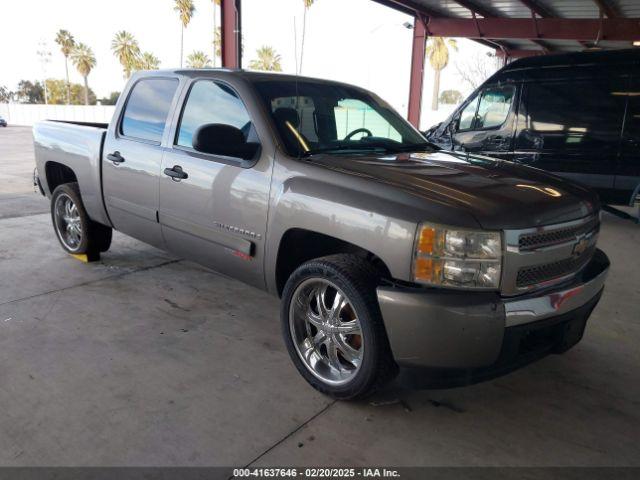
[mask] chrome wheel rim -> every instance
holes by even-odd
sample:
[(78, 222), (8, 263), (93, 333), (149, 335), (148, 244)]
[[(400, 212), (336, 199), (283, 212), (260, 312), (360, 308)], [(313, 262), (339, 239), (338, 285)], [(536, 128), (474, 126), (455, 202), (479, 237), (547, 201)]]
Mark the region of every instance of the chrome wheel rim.
[(363, 335), (360, 322), (351, 302), (341, 289), (327, 279), (311, 278), (299, 284), (293, 294), (289, 312), (289, 324), (291, 336), (298, 355), (307, 369), (316, 377), (328, 384), (335, 385), (345, 384), (354, 378), (361, 366), (364, 352)]
[(56, 232), (60, 240), (66, 248), (72, 251), (78, 250), (82, 241), (82, 227), (80, 214), (76, 204), (68, 195), (63, 193), (57, 196), (54, 207), (54, 220)]

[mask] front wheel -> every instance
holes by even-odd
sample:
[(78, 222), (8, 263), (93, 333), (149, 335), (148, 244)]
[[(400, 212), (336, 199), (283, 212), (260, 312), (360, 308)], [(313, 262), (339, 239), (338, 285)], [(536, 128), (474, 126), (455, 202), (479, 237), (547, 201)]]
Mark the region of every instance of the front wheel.
[(91, 220), (87, 214), (81, 199), (78, 183), (68, 183), (57, 186), (51, 197), (51, 213), (53, 225), (58, 239), (64, 250), (72, 254), (96, 254), (108, 250), (110, 246), (112, 237), (112, 229)]
[(379, 276), (373, 266), (359, 256), (342, 254), (315, 259), (305, 263), (292, 274), (284, 288), (281, 315), (283, 335), (290, 355), (299, 372), (316, 389), (337, 399), (350, 399), (367, 396), (382, 386), (393, 377), (397, 369), (392, 357), (377, 300), (376, 291)]

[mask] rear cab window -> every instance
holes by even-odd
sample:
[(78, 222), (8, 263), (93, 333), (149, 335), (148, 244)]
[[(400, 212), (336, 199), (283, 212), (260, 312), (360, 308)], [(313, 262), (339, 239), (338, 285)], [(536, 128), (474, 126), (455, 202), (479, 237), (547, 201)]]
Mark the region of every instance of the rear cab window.
[(144, 78), (135, 83), (127, 100), (123, 113), (119, 133), (125, 137), (160, 144), (173, 99), (179, 83), (177, 79), (161, 78)]

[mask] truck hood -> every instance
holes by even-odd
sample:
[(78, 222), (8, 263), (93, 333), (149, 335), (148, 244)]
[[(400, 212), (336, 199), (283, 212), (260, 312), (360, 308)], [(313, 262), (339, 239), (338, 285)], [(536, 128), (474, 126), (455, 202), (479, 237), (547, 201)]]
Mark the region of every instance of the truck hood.
[(493, 158), (465, 153), (436, 151), (432, 153), (405, 153), (389, 155), (316, 155), (309, 158), (310, 162), (345, 174), (368, 178), (376, 182), (422, 197), (427, 201), (434, 200), (467, 210), (484, 229), (518, 229), (559, 223), (583, 217), (599, 210), (599, 202), (596, 195), (587, 189), (540, 170)]

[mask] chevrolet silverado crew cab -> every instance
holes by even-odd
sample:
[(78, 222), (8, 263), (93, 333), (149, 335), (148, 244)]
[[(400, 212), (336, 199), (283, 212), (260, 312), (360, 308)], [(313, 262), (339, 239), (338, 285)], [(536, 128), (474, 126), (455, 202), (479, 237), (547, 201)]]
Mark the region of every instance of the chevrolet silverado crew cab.
[(443, 152), (429, 143), (384, 101), (368, 91), (341, 83), (274, 74), (220, 70), (177, 70), (136, 73), (121, 96), (110, 125), (47, 121), (35, 125), (36, 182), (51, 201), (52, 226), (63, 249), (71, 254), (104, 252), (110, 247), (112, 228), (281, 297), (282, 334), (292, 360), (303, 378), (320, 391), (342, 399), (364, 396), (402, 372), (410, 378), (465, 384), (499, 374), (549, 353), (563, 352), (581, 340), (586, 322), (601, 296), (610, 261), (596, 246), (600, 223), (600, 206), (595, 193), (537, 169), (463, 152)]

